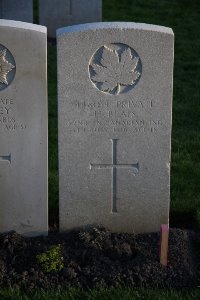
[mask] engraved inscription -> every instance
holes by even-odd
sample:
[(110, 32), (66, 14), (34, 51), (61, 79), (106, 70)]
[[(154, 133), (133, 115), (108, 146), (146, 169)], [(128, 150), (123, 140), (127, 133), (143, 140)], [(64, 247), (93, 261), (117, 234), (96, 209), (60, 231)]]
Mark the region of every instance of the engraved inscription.
[(0, 98), (0, 131), (5, 129), (11, 131), (19, 130), (23, 130), (27, 128), (27, 126), (25, 123), (16, 120), (15, 113), (16, 109), (15, 104), (13, 99), (5, 98)]
[[(146, 110), (154, 108), (153, 101), (149, 99), (146, 100), (134, 100), (122, 101), (118, 101), (115, 103), (114, 104), (116, 109), (144, 109)], [(108, 109), (106, 108), (111, 109), (112, 107), (112, 105), (110, 101), (81, 101), (75, 101), (70, 104), (79, 110), (83, 110), (87, 109), (91, 110), (104, 109), (102, 108)]]
[(119, 43), (114, 43), (107, 46), (106, 44), (97, 50), (91, 59), (89, 65), (89, 76), (94, 86), (102, 92), (112, 95), (117, 95), (121, 93), (124, 93), (134, 88), (137, 83), (138, 83), (142, 73), (142, 64), (139, 55), (132, 48), (127, 45)]
[(11, 154), (10, 154), (6, 156), (0, 156), (0, 162), (8, 161), (11, 165)]
[(102, 99), (98, 101), (91, 100), (77, 101), (69, 103), (70, 110), (73, 110), (73, 118), (66, 120), (65, 126), (69, 134), (95, 133), (98, 134), (108, 133), (113, 134), (121, 133), (140, 134), (150, 133), (155, 134), (168, 130), (164, 118), (159, 119), (154, 112), (157, 107), (158, 101), (150, 99), (136, 99), (111, 101)]
[(13, 80), (15, 75), (16, 67), (15, 61), (11, 53), (7, 48), (2, 45), (0, 45), (0, 91), (3, 90), (9, 86)]
[(134, 164), (118, 164), (117, 161), (117, 144), (118, 140), (116, 139), (111, 139), (112, 145), (112, 163), (110, 164), (94, 164), (90, 163), (90, 169), (112, 169), (112, 175), (111, 194), (111, 213), (116, 213), (118, 212), (117, 207), (117, 169), (123, 168), (124, 169), (133, 169), (133, 175), (136, 175), (139, 171), (139, 162), (138, 162)]

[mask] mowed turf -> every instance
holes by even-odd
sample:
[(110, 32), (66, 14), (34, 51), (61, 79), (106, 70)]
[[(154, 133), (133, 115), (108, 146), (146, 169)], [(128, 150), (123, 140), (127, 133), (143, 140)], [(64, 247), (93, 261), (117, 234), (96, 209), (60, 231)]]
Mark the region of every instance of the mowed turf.
[[(161, 25), (170, 27), (174, 30), (175, 36), (175, 56), (174, 79), (173, 113), (172, 154), (171, 175), (171, 209), (170, 218), (171, 226), (186, 227), (193, 227), (200, 223), (200, 186), (199, 182), (200, 178), (200, 4), (199, 0), (147, 0), (103, 0), (103, 21), (123, 21), (138, 22)], [(50, 223), (58, 222), (58, 180), (57, 147), (57, 110), (56, 87), (56, 51), (54, 46), (48, 46), (48, 66), (49, 106), (49, 196)]]

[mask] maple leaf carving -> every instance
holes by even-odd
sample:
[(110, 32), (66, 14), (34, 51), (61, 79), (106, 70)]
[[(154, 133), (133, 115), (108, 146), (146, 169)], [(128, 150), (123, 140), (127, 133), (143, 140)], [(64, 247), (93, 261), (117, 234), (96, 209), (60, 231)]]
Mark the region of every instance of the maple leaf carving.
[(5, 49), (1, 51), (0, 52), (0, 83), (4, 83), (4, 84), (8, 85), (8, 83), (7, 76), (10, 71), (14, 68), (16, 68), (13, 65), (6, 60), (6, 56), (7, 50)]
[(101, 90), (105, 92), (111, 92), (115, 89), (117, 89), (117, 94), (120, 94), (120, 86), (132, 86), (141, 74), (137, 70), (136, 71), (139, 59), (138, 57), (133, 57), (130, 48), (124, 50), (120, 56), (116, 50), (111, 49), (106, 46), (104, 46), (101, 59), (100, 64), (96, 64), (92, 65), (93, 70), (95, 73), (92, 77), (93, 82), (102, 83)]

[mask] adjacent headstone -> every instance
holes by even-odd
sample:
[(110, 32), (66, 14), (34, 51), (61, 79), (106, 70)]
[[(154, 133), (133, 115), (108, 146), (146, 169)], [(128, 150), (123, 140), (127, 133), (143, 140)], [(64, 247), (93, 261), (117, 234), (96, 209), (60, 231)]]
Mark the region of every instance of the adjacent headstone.
[(15, 0), (17, 1), (11, 0), (0, 0), (0, 19), (6, 19), (20, 21), (26, 22), (33, 23), (33, 0)]
[(51, 39), (56, 37), (56, 30), (61, 27), (77, 24), (83, 23), (100, 22), (102, 18), (102, 0), (50, 0), (52, 1), (46, 0), (39, 0), (39, 16), (40, 24), (47, 26), (48, 30), (48, 35)]
[(46, 70), (47, 64), (46, 59), (47, 55), (46, 42), (47, 35), (45, 27), (16, 21), (0, 20), (0, 192), (0, 201), (1, 205), (0, 214), (0, 232), (4, 232), (14, 230), (24, 235), (31, 236), (43, 234), (47, 234), (48, 227), (47, 196), (47, 89)]
[(100, 224), (115, 232), (144, 232), (159, 231), (161, 224), (167, 224), (169, 215), (170, 191), (170, 148), (172, 97), (173, 47), (173, 33), (171, 29), (159, 26), (131, 23), (99, 23), (93, 24), (79, 25), (61, 29), (57, 31), (58, 52), (58, 86), (59, 152), (60, 208), (60, 230), (66, 230), (88, 225)]

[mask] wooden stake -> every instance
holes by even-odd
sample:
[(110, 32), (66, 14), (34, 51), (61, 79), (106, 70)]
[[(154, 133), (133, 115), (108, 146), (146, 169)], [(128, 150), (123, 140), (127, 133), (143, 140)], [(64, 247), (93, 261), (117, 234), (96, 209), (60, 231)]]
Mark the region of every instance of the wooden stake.
[(160, 248), (160, 264), (164, 265), (162, 266), (167, 266), (168, 250), (169, 231), (169, 225), (167, 224), (162, 224), (161, 227), (161, 231)]

